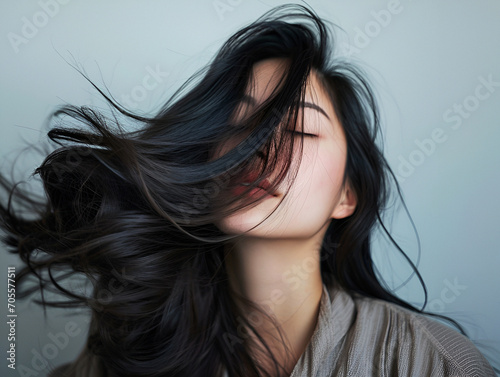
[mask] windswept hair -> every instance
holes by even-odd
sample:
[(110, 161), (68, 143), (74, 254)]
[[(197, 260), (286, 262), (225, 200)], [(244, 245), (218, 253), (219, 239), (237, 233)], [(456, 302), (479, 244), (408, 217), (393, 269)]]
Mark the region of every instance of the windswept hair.
[[(424, 312), (392, 294), (376, 275), (369, 242), (377, 226), (383, 229), (401, 252), (382, 222), (382, 212), (388, 202), (392, 181), (399, 193), (398, 185), (379, 146), (379, 117), (374, 94), (360, 69), (333, 56), (335, 42), (325, 22), (303, 5), (285, 5), (274, 8), (229, 38), (208, 65), (190, 78), (166, 103), (156, 115), (148, 117), (130, 112), (92, 83), (109, 103), (113, 117), (90, 107), (65, 105), (53, 113), (53, 120), (60, 121), (47, 134), (58, 146), (33, 173), (41, 179), (46, 195), (39, 200), (1, 175), (1, 186), (10, 196), (0, 207), (1, 227), (8, 233), (3, 242), (27, 264), (17, 277), (24, 297), (48, 289), (64, 295), (64, 301), (37, 301), (47, 306), (89, 308), (92, 316), (89, 334), (84, 351), (69, 373), (77, 376), (77, 369), (93, 368), (92, 376), (221, 376), (224, 369), (232, 376), (270, 376), (256, 360), (270, 359), (280, 376), (283, 372), (267, 345), (257, 354), (250, 352), (251, 339), (241, 328), (247, 328), (265, 344), (254, 326), (239, 309), (237, 300), (245, 301), (230, 290), (224, 261), (225, 245), (234, 238), (220, 231), (214, 224), (227, 215), (257, 202), (254, 197), (229, 195), (241, 175), (249, 171), (259, 171), (259, 179), (248, 187), (249, 191), (278, 168), (279, 174), (272, 184), (276, 188), (289, 172), (294, 148), (302, 146), (301, 139), (282, 131), (282, 124), (298, 125), (299, 103), (304, 98), (307, 77), (314, 71), (329, 94), (346, 136), (347, 152), (345, 175), (357, 197), (357, 208), (351, 216), (340, 220), (332, 219), (321, 248), (321, 276), (327, 287), (339, 286), (349, 292), (384, 300), (418, 312)], [(233, 116), (245, 93), (255, 63), (270, 58), (283, 58), (286, 68), (279, 85), (267, 99), (235, 127)], [(242, 135), (246, 135), (236, 147), (218, 158), (212, 158), (219, 145)], [(64, 282), (80, 275), (90, 286), (90, 290), (70, 289)], [(22, 217), (16, 206), (30, 209), (37, 216), (29, 219)], [(35, 277), (38, 285), (26, 286), (29, 276)], [(126, 132), (127, 126), (138, 123), (141, 127)]]

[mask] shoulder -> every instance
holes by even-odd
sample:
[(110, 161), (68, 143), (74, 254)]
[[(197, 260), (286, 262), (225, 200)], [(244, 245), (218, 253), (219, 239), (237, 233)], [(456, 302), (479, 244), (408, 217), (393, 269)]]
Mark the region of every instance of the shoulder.
[(421, 376), (425, 371), (428, 375), (447, 376), (490, 376), (495, 377), (493, 370), (488, 362), (471, 341), (456, 330), (432, 318), (384, 301), (354, 295), (353, 299), (356, 310), (355, 330), (358, 344), (363, 344), (366, 340), (371, 339), (377, 342), (377, 350), (386, 363), (397, 366), (398, 375), (414, 375), (417, 371)]

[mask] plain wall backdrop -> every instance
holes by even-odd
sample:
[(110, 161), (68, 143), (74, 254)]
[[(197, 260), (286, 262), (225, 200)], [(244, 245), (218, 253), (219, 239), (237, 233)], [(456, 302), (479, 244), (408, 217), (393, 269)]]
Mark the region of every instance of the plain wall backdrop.
[[(332, 1), (308, 0), (311, 7), (321, 16), (336, 24), (337, 54), (359, 64), (367, 71), (379, 97), (385, 141), (385, 152), (402, 187), (407, 205), (420, 236), (421, 252), (419, 257), (415, 235), (407, 216), (398, 206), (391, 226), (396, 239), (418, 265), (428, 288), (429, 297), (428, 310), (448, 315), (461, 322), (473, 338), (500, 349), (500, 276), (499, 229), (500, 156), (497, 145), (500, 138), (500, 0), (442, 0), (384, 0)], [(287, 2), (274, 0), (116, 1), (41, 0), (37, 1), (1, 1), (0, 10), (0, 167), (4, 173), (8, 172), (14, 158), (21, 153), (17, 166), (20, 178), (26, 179), (41, 160), (40, 154), (21, 152), (26, 140), (37, 145), (46, 140), (45, 119), (56, 106), (64, 103), (105, 106), (99, 95), (65, 60), (78, 63), (99, 86), (106, 85), (113, 96), (132, 110), (152, 114), (192, 74), (208, 62), (227, 37), (272, 7)], [(48, 310), (44, 319), (42, 308), (32, 303), (16, 301), (16, 371), (7, 368), (8, 325), (2, 320), (0, 371), (1, 376), (46, 376), (46, 360), (57, 365), (73, 359), (84, 345), (88, 323), (86, 316), (64, 316), (64, 311)], [(396, 252), (386, 250), (382, 241), (374, 255), (380, 270), (398, 294), (418, 305), (422, 304), (423, 294), (416, 278), (399, 288), (412, 272)], [(7, 319), (7, 266), (21, 265), (0, 246), (1, 314)]]

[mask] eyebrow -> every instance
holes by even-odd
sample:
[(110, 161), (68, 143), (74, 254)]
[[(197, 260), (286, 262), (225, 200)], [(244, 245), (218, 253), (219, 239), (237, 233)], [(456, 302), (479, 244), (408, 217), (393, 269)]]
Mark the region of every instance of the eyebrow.
[[(319, 106), (313, 103), (304, 101), (301, 101), (300, 104), (303, 107), (311, 108), (316, 110), (322, 114), (329, 120), (331, 120), (330, 119), (326, 112)], [(249, 102), (252, 105), (256, 105), (256, 101), (255, 98), (245, 94), (242, 98), (245, 102)]]

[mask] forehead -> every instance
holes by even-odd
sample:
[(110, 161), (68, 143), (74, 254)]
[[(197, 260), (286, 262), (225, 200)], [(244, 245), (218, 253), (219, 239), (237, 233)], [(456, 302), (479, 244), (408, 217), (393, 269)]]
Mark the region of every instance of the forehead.
[[(252, 70), (252, 74), (247, 86), (247, 94), (252, 91), (252, 96), (256, 98), (258, 104), (262, 102), (267, 98), (283, 84), (288, 66), (288, 61), (284, 58), (271, 58), (256, 63)], [(327, 94), (323, 86), (320, 82), (318, 75), (313, 68), (309, 75), (306, 84), (306, 90), (305, 97), (310, 100), (316, 97), (326, 97)], [(321, 98), (325, 100), (327, 98)]]
[[(288, 61), (283, 58), (273, 58), (257, 62), (253, 67), (251, 76), (247, 83), (246, 94), (236, 113), (236, 117), (240, 119), (245, 114), (255, 106), (259, 105), (271, 96), (274, 92), (278, 90), (284, 82), (288, 67)], [(304, 114), (308, 119), (312, 116), (316, 116), (320, 113), (326, 114), (326, 119), (333, 123), (334, 127), (338, 124), (338, 121), (332, 101), (320, 79), (318, 74), (313, 68), (307, 78), (304, 96), (304, 103), (306, 107), (316, 107), (316, 111), (308, 111)]]

